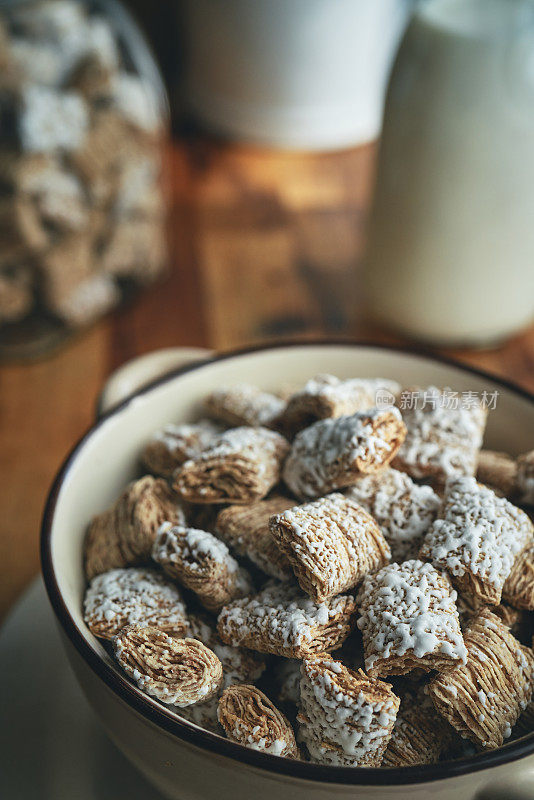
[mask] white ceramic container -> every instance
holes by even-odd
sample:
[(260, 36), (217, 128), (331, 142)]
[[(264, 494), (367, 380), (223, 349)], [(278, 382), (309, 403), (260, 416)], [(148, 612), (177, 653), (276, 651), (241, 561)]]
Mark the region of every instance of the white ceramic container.
[(300, 383), (318, 373), (330, 372), (344, 378), (357, 376), (390, 377), (405, 385), (428, 384), (446, 385), (459, 391), (498, 392), (496, 409), (490, 412), (485, 445), (516, 454), (534, 446), (534, 398), (521, 390), (468, 368), (400, 350), (348, 343), (287, 345), (216, 357), (195, 365), (190, 365), (152, 384), (102, 417), (75, 448), (63, 466), (51, 490), (43, 521), (42, 542), (43, 571), (49, 597), (58, 619), (68, 657), (83, 690), (114, 742), (150, 781), (172, 800), (273, 800), (343, 800), (391, 798), (399, 800), (530, 800), (534, 797), (534, 733), (493, 752), (439, 765), (388, 770), (335, 768), (282, 759), (239, 746), (183, 720), (141, 692), (125, 678), (84, 624), (82, 613), (84, 582), (81, 551), (84, 533), (91, 515), (107, 507), (135, 474), (139, 450), (153, 431), (166, 423), (192, 419), (204, 394), (223, 383), (250, 381), (265, 389)]
[(233, 137), (276, 146), (304, 149), (330, 149), (353, 145), (376, 138), (380, 130), (384, 91), (391, 62), (408, 16), (412, 0), (225, 0), (183, 0), (178, 4), (180, 28), (185, 39), (185, 99), (196, 115), (213, 128)]

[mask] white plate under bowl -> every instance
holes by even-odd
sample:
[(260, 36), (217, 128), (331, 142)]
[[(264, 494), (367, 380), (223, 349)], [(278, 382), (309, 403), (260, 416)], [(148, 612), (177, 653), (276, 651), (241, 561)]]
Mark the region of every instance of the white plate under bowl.
[(66, 658), (53, 613), (47, 600), (42, 579), (37, 579), (12, 610), (0, 632), (1, 713), (0, 718), (0, 797), (4, 800), (119, 800), (161, 800), (161, 796), (134, 768), (109, 740), (82, 693)]

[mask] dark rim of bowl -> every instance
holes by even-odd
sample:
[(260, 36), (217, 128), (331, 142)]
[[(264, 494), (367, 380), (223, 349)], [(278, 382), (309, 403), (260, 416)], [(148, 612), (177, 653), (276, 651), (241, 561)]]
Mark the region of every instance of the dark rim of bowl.
[(48, 597), (65, 633), (85, 662), (121, 699), (166, 732), (200, 748), (274, 774), (285, 775), (313, 782), (353, 785), (404, 785), (431, 782), (490, 768), (514, 761), (534, 752), (534, 733), (489, 752), (433, 765), (392, 768), (361, 768), (328, 766), (286, 759), (249, 749), (189, 723), (146, 696), (110, 665), (102, 657), (89, 643), (74, 621), (61, 595), (55, 574), (52, 556), (51, 533), (55, 508), (60, 489), (79, 451), (90, 437), (110, 418), (129, 405), (132, 399), (149, 392), (154, 388), (179, 376), (217, 362), (252, 353), (293, 347), (336, 346), (382, 349), (428, 359), (486, 379), (534, 403), (534, 394), (508, 381), (484, 371), (465, 365), (447, 357), (430, 353), (423, 349), (344, 339), (322, 339), (310, 341), (292, 341), (256, 346), (225, 352), (174, 370), (146, 385), (102, 416), (82, 437), (67, 456), (54, 481), (47, 499), (41, 527), (41, 564)]

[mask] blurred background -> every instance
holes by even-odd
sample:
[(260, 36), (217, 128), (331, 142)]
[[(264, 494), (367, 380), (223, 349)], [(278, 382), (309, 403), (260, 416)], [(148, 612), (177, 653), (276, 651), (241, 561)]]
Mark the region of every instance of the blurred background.
[(534, 2), (530, 0), (170, 0), (157, 4), (143, 0), (0, 0), (0, 505), (1, 617), (38, 568), (37, 544), (41, 511), (48, 488), (63, 457), (93, 420), (98, 396), (106, 377), (123, 362), (161, 347), (198, 346), (221, 350), (287, 338), (343, 337), (404, 344), (438, 351), (505, 376), (534, 391)]

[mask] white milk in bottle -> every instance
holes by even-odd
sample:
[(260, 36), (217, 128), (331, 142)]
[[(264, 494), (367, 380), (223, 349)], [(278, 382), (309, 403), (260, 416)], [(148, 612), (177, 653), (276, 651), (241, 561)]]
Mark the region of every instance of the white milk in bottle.
[(388, 95), (365, 272), (369, 308), (374, 318), (411, 336), (436, 343), (485, 345), (500, 339), (527, 325), (534, 317), (534, 3), (523, 0), (427, 0), (418, 5), (396, 61)]

